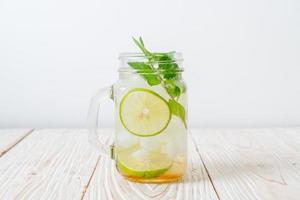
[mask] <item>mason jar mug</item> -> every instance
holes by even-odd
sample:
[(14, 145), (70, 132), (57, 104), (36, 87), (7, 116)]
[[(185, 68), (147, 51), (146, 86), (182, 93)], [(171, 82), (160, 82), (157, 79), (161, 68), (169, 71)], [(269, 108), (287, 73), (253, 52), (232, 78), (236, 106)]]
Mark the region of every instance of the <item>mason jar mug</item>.
[[(125, 178), (132, 181), (147, 183), (159, 183), (176, 181), (180, 179), (184, 176), (187, 165), (187, 135), (188, 131), (187, 122), (187, 88), (182, 76), (183, 70), (181, 53), (176, 53), (172, 52), (169, 56), (173, 59), (161, 59), (162, 61), (152, 62), (142, 54), (136, 53), (124, 53), (119, 56), (120, 61), (119, 76), (118, 81), (111, 86), (102, 89), (92, 98), (88, 114), (89, 134), (89, 140), (101, 154), (110, 155), (115, 161), (117, 170)], [(113, 100), (115, 108), (115, 117), (114, 140), (113, 144), (109, 146), (100, 141), (98, 137), (101, 137), (101, 130), (98, 126), (98, 115), (101, 115), (101, 102), (107, 99)]]

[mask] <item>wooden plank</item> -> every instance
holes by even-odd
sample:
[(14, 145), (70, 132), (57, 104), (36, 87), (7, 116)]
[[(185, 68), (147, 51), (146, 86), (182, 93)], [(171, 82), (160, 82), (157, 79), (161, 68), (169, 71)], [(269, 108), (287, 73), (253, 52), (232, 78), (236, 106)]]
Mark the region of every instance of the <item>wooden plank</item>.
[(283, 199), (294, 200), (298, 200), (300, 195), (300, 141), (299, 139), (300, 129), (271, 129), (245, 129), (241, 130), (202, 130), (194, 131), (194, 135), (197, 147), (219, 196), (223, 200), (279, 200)]
[(275, 128), (277, 129), (273, 129), (272, 132), (280, 141), (290, 148), (292, 152), (297, 153), (298, 153), (299, 156), (300, 150), (300, 128), (296, 129), (298, 128), (283, 129), (285, 128)]
[(0, 159), (0, 199), (53, 199), (57, 200), (61, 199), (66, 200), (81, 199), (83, 194), (97, 163), (98, 157), (87, 142), (87, 130), (37, 130), (32, 133), (20, 144), (11, 149), (9, 153)]
[(32, 132), (32, 129), (1, 129), (0, 132), (0, 157), (10, 150), (13, 147), (26, 137), (28, 135)]
[[(115, 163), (110, 158), (102, 157), (99, 161), (94, 175), (84, 197), (85, 200), (95, 200), (93, 199), (109, 200), (113, 199), (118, 200), (129, 200), (127, 199), (136, 200), (162, 200), (166, 199), (171, 200), (193, 199), (198, 200), (216, 200), (218, 199), (199, 156), (196, 152), (195, 147), (191, 141), (189, 147), (190, 148), (188, 173), (183, 181), (170, 184), (143, 184), (131, 182), (126, 180), (120, 176), (115, 167)], [(111, 142), (112, 138), (108, 141)]]

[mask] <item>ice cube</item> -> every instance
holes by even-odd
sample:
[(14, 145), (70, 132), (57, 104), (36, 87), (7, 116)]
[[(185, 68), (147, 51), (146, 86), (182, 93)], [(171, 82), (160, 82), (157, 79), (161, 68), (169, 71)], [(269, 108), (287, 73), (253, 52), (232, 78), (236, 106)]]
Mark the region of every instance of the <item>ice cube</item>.
[(144, 149), (140, 149), (136, 151), (131, 154), (131, 156), (137, 159), (138, 160), (142, 161), (147, 160), (147, 159), (149, 155), (149, 151), (148, 151)]
[(186, 133), (182, 133), (184, 134), (177, 135), (175, 139), (174, 138), (174, 143), (177, 148), (176, 147), (178, 154), (183, 153), (187, 151), (187, 138)]
[(154, 137), (151, 137), (147, 138), (141, 138), (140, 140), (140, 144), (141, 148), (147, 151), (151, 151), (158, 150), (161, 146), (161, 142), (155, 138)]
[(140, 87), (147, 87), (149, 86), (146, 81), (147, 80), (143, 79), (140, 75), (136, 76), (131, 76), (130, 79), (125, 79), (127, 80), (123, 82), (122, 85), (126, 87), (128, 89), (130, 89)]
[(160, 139), (163, 143), (164, 144), (162, 147), (161, 151), (170, 157), (170, 158), (174, 158), (176, 156), (180, 154), (185, 154), (186, 150), (186, 139), (187, 135), (186, 130), (181, 120), (182, 119), (180, 119), (176, 117), (172, 117), (172, 119), (170, 123), (168, 128), (166, 129), (164, 133), (161, 134)]
[(126, 131), (122, 131), (117, 134), (117, 143), (118, 143), (117, 145), (122, 148), (127, 148), (132, 146), (136, 144), (138, 144), (138, 140), (137, 136), (134, 135)]
[(159, 140), (164, 144), (168, 143), (172, 140), (179, 135), (181, 135), (186, 134), (186, 130), (183, 123), (180, 118), (176, 117), (177, 116), (172, 116), (172, 118), (170, 122), (169, 123), (168, 127), (161, 133), (154, 137)]
[(170, 142), (162, 146), (161, 151), (161, 152), (165, 154), (171, 159), (173, 159), (177, 152), (177, 150), (175, 144), (172, 142)]

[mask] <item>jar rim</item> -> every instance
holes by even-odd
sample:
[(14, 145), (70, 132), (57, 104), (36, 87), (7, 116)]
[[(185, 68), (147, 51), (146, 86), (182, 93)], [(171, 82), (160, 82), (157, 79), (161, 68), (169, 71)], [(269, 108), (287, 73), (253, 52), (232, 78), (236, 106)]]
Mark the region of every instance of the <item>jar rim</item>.
[[(127, 60), (136, 59), (143, 59), (141, 58), (145, 59), (147, 58), (143, 53), (131, 52), (121, 52), (120, 54), (119, 52), (119, 57), (117, 57), (121, 60), (125, 60), (129, 59)], [(168, 52), (164, 53), (160, 52), (155, 52), (155, 54), (167, 54), (172, 55), (173, 58), (175, 62), (179, 62), (183, 61), (182, 53), (181, 52), (177, 52), (173, 51), (174, 52)]]
[[(145, 62), (149, 63), (148, 59), (143, 53), (129, 52), (121, 52), (118, 57), (122, 64), (118, 71), (119, 72), (123, 72), (134, 73), (136, 72), (145, 74), (162, 73), (166, 73), (166, 70), (162, 69), (160, 69), (157, 67), (151, 70), (140, 70), (134, 69), (130, 67), (122, 67), (128, 65), (128, 62)], [(161, 61), (149, 62), (155, 65), (163, 64), (168, 63), (168, 64), (173, 63), (180, 64), (183, 60), (182, 53), (180, 52), (167, 52), (167, 54), (171, 55), (172, 57), (172, 61)], [(179, 73), (184, 71), (185, 70), (181, 67), (177, 68), (179, 69), (174, 69), (173, 68), (172, 73)], [(157, 55), (162, 54), (160, 55), (166, 54), (164, 53), (156, 52)]]

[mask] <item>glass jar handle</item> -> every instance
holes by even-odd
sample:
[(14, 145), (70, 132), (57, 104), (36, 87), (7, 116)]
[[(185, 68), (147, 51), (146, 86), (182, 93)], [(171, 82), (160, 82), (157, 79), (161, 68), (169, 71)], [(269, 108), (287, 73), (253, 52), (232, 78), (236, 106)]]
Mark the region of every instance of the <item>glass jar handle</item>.
[(113, 100), (113, 86), (109, 86), (102, 89), (98, 91), (98, 92), (91, 100), (90, 107), (89, 105), (88, 117), (87, 119), (89, 131), (89, 141), (96, 149), (101, 155), (110, 156), (112, 159), (114, 154), (113, 149), (113, 145), (108, 145), (99, 140), (97, 130), (99, 130), (98, 125), (98, 118), (100, 105), (104, 100), (109, 99)]

